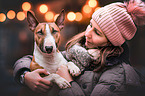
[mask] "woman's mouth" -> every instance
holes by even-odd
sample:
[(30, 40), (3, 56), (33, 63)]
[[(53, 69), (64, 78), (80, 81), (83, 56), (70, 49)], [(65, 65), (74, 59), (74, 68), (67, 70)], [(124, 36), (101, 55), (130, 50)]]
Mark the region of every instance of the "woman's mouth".
[(87, 45), (93, 44), (91, 42), (87, 41), (86, 42)]
[(86, 43), (90, 44), (92, 43), (88, 40), (87, 39), (86, 37)]

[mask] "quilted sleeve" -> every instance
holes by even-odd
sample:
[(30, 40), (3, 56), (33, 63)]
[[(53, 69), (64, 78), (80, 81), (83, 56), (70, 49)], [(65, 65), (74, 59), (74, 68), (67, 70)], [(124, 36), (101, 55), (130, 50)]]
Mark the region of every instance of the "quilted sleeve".
[(97, 79), (98, 81), (99, 75), (100, 74), (95, 73), (95, 75), (93, 71), (85, 71), (84, 74), (83, 74), (75, 79), (75, 81), (71, 82), (72, 87), (71, 88), (63, 89), (65, 90), (60, 90), (60, 96), (90, 96), (90, 95), (92, 91), (94, 86), (94, 81), (95, 83)]
[(82, 90), (80, 86), (75, 82), (71, 82), (71, 85), (72, 87), (65, 89), (59, 91), (59, 96), (85, 96), (85, 95)]
[(123, 94), (127, 94), (125, 92), (124, 82), (125, 84), (124, 70), (121, 64), (120, 64), (116, 66), (113, 67), (113, 68), (106, 70), (108, 71), (103, 72), (98, 82), (94, 88), (91, 94), (91, 96), (126, 96)]
[(16, 61), (13, 67), (14, 71), (13, 69), (13, 74), (15, 81), (19, 83), (19, 78), (21, 74), (25, 71), (30, 71), (30, 65), (32, 58), (32, 56), (30, 55), (26, 55), (28, 56), (25, 56)]

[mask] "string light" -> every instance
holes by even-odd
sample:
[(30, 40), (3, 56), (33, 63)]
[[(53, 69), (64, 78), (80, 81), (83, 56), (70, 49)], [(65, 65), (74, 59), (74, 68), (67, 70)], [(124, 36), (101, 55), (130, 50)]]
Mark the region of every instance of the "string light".
[(16, 15), (16, 14), (13, 10), (9, 10), (11, 11), (8, 11), (7, 16), (9, 19), (14, 19)]
[(23, 12), (18, 12), (17, 15), (17, 19), (21, 21), (25, 19), (25, 13)]
[(45, 19), (49, 21), (53, 20), (54, 17), (54, 13), (50, 11), (45, 14)]
[[(18, 12), (16, 16), (16, 14), (13, 10), (9, 10), (7, 13), (7, 17), (10, 19), (15, 19), (13, 18), (17, 17), (17, 19), (21, 21), (25, 19), (25, 17), (26, 17), (24, 12), (25, 12), (31, 9), (31, 4), (28, 2), (24, 2), (22, 5), (23, 12)], [(39, 11), (42, 13), (46, 13), (45, 15), (45, 19), (48, 21), (55, 21), (59, 14), (55, 14), (52, 12), (51, 11), (47, 12), (48, 10), (48, 9), (47, 5), (43, 4), (41, 4), (39, 8)], [(88, 15), (92, 15), (90, 13), (99, 9), (101, 7), (93, 8), (97, 6), (98, 2), (95, 0), (88, 0), (87, 4), (83, 6), (82, 10), (83, 12), (88, 14), (87, 16), (88, 18)], [(70, 21), (75, 21), (73, 20), (77, 21), (81, 21), (83, 17), (82, 13), (78, 12), (77, 13), (71, 12), (70, 11), (67, 15), (67, 19)], [(0, 13), (0, 22), (4, 22), (6, 19), (6, 15), (2, 13)]]
[(22, 5), (22, 9), (25, 11), (27, 11), (31, 9), (31, 4), (28, 2), (24, 2)]
[(89, 6), (93, 8), (96, 7), (97, 3), (97, 1), (95, 0), (90, 0), (88, 3)]
[(76, 14), (73, 12), (69, 12), (67, 15), (68, 20), (70, 21), (74, 21), (76, 17)]
[(94, 10), (96, 11), (102, 7), (98, 7)]
[(54, 19), (55, 22), (56, 20), (59, 15), (60, 14), (55, 14)]
[(0, 13), (0, 22), (4, 22), (6, 19), (6, 17), (4, 13)]
[(40, 4), (39, 11), (42, 13), (46, 13), (48, 11), (48, 7), (44, 4), (42, 4), (41, 6)]
[(83, 10), (85, 13), (89, 13), (93, 10), (92, 9), (89, 5), (85, 5), (83, 8)]
[(82, 15), (80, 12), (76, 12), (76, 16), (75, 20), (77, 21), (81, 21), (83, 16)]

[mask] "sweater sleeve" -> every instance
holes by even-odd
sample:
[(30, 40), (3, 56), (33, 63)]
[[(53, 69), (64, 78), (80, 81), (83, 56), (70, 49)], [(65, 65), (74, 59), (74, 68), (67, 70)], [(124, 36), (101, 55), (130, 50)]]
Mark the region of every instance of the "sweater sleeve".
[(14, 70), (13, 73), (14, 78), (17, 83), (20, 83), (20, 81), (19, 78), (20, 80), (20, 75), (25, 71), (30, 71), (30, 65), (32, 58), (32, 56), (31, 55), (27, 55), (23, 57), (16, 61), (13, 67)]
[(80, 86), (74, 81), (72, 82), (71, 83), (71, 87), (66, 89), (63, 89), (59, 91), (59, 96), (85, 96), (85, 95)]

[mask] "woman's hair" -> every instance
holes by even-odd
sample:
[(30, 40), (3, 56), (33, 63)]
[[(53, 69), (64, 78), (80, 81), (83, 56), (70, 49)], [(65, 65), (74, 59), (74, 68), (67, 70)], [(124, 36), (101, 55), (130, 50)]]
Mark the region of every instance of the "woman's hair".
[(67, 49), (71, 48), (71, 47), (77, 43), (81, 44), (81, 47), (85, 42), (85, 32), (81, 32), (83, 33), (80, 33), (71, 38), (67, 43), (65, 47)]
[[(100, 47), (98, 48), (100, 51), (100, 57), (97, 65), (94, 66), (94, 70), (92, 71), (98, 72), (102, 71), (106, 68), (105, 63), (106, 65), (106, 60), (108, 57), (115, 56), (121, 56), (119, 55), (123, 52), (123, 48), (120, 46), (115, 46), (113, 45), (109, 42), (107, 46)], [(71, 38), (67, 43), (66, 46), (65, 46), (67, 50), (77, 43), (78, 43), (82, 46), (85, 47), (85, 45), (84, 45), (86, 40), (85, 39), (85, 32), (81, 32), (83, 33), (80, 33)]]
[(98, 67), (97, 67), (93, 70), (97, 72), (104, 70), (106, 70), (103, 68), (106, 68), (106, 59), (110, 57), (113, 57), (118, 56), (119, 57), (123, 51), (123, 48), (120, 46), (116, 46), (112, 45), (109, 41), (109, 44), (106, 46), (101, 47), (99, 48), (100, 50), (100, 56), (99, 63)]

